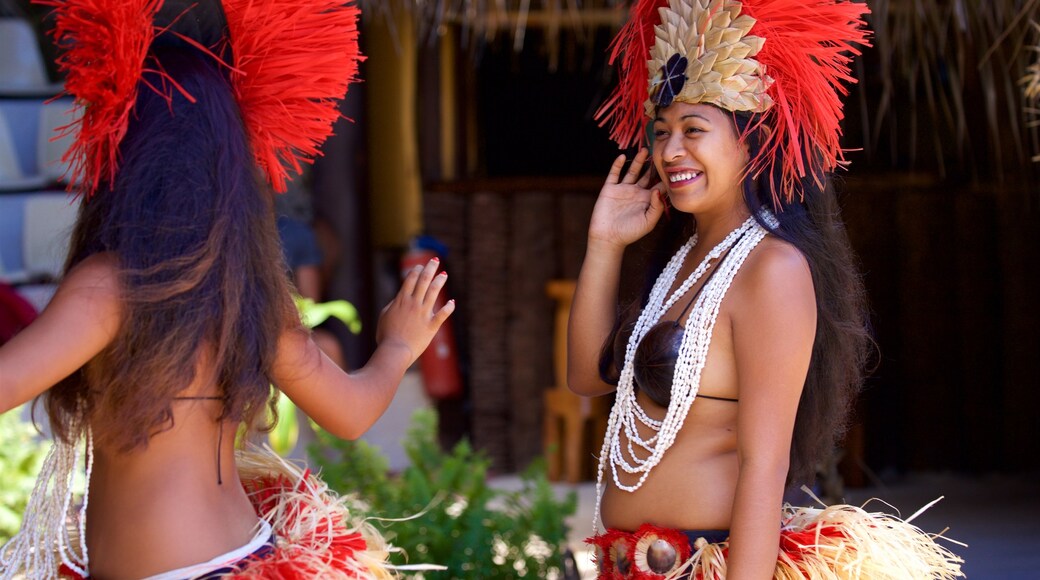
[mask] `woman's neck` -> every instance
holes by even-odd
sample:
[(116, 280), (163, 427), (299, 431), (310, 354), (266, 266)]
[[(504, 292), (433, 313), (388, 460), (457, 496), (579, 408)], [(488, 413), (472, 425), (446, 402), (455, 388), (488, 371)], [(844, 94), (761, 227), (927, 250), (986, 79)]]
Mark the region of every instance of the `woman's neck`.
[(698, 246), (710, 249), (719, 243), (732, 231), (741, 225), (751, 214), (743, 203), (739, 204), (718, 212), (702, 212), (694, 215), (698, 237)]

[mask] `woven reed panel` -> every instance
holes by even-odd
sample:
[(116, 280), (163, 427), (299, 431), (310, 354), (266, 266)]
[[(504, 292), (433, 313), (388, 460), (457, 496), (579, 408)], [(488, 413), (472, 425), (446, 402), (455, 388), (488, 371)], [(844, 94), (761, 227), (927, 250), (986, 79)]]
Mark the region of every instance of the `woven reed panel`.
[(509, 471), (513, 467), (510, 440), (510, 416), (509, 355), (507, 347), (507, 337), (509, 317), (509, 280), (508, 263), (510, 215), (508, 197), (495, 193), (475, 193), (470, 196), (469, 215), (469, 244), (466, 249), (469, 265), (466, 282), (469, 305), (467, 331), (469, 338), (470, 394), (473, 405), (473, 437), (475, 445), (487, 452), (496, 471)]
[(507, 332), (512, 417), (510, 422), (511, 448), (515, 469), (520, 470), (542, 453), (543, 390), (553, 384), (552, 360), (553, 314), (554, 303), (546, 296), (546, 283), (557, 274), (559, 260), (557, 222), (558, 211), (555, 196), (541, 192), (516, 194), (510, 197), (511, 237), (509, 247), (509, 316)]
[(453, 317), (472, 415), (472, 441), (493, 459), (496, 472), (517, 471), (542, 454), (543, 391), (552, 385), (553, 314), (555, 305), (545, 294), (546, 283), (553, 278), (576, 278), (584, 255), (587, 230), (596, 191), (566, 184), (557, 191), (547, 191), (538, 183), (519, 183), (488, 189), (484, 183), (476, 188), (453, 190), (448, 185), (426, 192), (424, 212), (426, 231), (448, 246), (449, 293), (458, 299), (458, 309)]
[(576, 279), (579, 273), (586, 249), (588, 229), (592, 211), (597, 196), (586, 193), (568, 193), (559, 197), (560, 210), (558, 214), (561, 218), (559, 224), (559, 249), (560, 269), (557, 276), (561, 278)]
[(424, 219), (427, 233), (437, 239), (447, 247), (447, 255), (443, 257), (443, 265), (449, 276), (445, 291), (447, 296), (456, 300), (457, 308), (451, 319), (456, 331), (456, 339), (459, 343), (459, 351), (464, 357), (469, 338), (463, 330), (466, 326), (471, 310), (468, 298), (469, 262), (468, 250), (469, 224), (468, 196), (445, 192), (431, 192), (424, 195)]

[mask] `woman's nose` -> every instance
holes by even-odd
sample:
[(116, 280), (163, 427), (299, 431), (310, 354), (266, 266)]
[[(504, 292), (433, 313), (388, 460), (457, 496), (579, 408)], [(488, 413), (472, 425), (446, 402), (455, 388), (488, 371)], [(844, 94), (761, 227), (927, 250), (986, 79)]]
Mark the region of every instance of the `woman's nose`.
[(673, 162), (682, 158), (685, 154), (685, 150), (682, 146), (681, 140), (682, 136), (681, 132), (669, 135), (664, 145), (662, 152), (663, 159), (667, 162)]

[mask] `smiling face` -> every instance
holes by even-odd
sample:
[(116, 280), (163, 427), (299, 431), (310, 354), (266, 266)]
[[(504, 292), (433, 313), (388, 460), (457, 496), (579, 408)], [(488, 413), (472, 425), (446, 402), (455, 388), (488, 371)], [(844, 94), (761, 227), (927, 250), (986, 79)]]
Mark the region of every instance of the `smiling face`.
[(731, 114), (711, 105), (676, 102), (667, 107), (659, 109), (652, 126), (653, 162), (670, 198), (671, 204), (678, 210), (693, 214), (732, 210), (744, 206), (741, 190), (741, 180), (749, 159), (746, 145), (741, 143)]

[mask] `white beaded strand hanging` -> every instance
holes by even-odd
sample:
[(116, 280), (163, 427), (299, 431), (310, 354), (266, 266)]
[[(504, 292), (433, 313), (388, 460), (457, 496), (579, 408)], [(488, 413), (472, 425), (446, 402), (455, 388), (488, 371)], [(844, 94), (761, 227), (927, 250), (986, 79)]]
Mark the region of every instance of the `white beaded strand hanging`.
[[(604, 474), (608, 460), (615, 484), (620, 489), (631, 492), (637, 490), (673, 443), (696, 396), (711, 337), (723, 299), (734, 277), (748, 255), (768, 232), (751, 216), (712, 249), (689, 277), (665, 300), (681, 269), (686, 256), (697, 241), (696, 234), (677, 251), (659, 276), (638, 319), (626, 346), (625, 357), (617, 388), (615, 402), (608, 421), (607, 432), (599, 459), (593, 531), (598, 533)], [(648, 416), (635, 397), (633, 361), (636, 349), (644, 336), (676, 302), (692, 288), (712, 263), (725, 254), (725, 258), (717, 267), (713, 278), (706, 281), (687, 320), (673, 375), (671, 399), (664, 419), (659, 421)], [(641, 474), (634, 486), (621, 483), (618, 467), (627, 474)], [(776, 218), (763, 207), (759, 215), (770, 225), (776, 227)], [(639, 433), (639, 423), (649, 428), (652, 435), (644, 440)], [(623, 432), (627, 441), (628, 459), (623, 453), (621, 440)], [(640, 459), (633, 446), (644, 449), (650, 455)]]
[(89, 427), (84, 427), (78, 422), (69, 426), (70, 442), (57, 437), (43, 464), (28, 502), (19, 532), (0, 548), (0, 580), (10, 580), (16, 578), (57, 579), (61, 564), (83, 577), (89, 576), (89, 562), (85, 540), (85, 521), (89, 495), (85, 492), (75, 523), (81, 552), (76, 554), (75, 543), (70, 535), (67, 519), (73, 496), (73, 481), (77, 466), (83, 456), (88, 484), (93, 465), (93, 442)]

